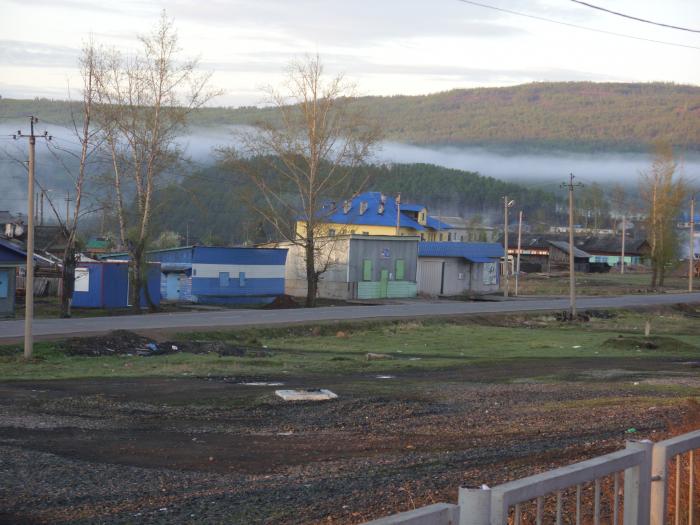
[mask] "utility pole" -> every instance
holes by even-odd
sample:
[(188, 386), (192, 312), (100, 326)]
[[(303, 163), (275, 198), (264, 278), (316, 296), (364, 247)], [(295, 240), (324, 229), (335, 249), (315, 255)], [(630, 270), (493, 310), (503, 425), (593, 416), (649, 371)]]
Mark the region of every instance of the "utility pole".
[(72, 202), (72, 198), (70, 196), (70, 191), (69, 193), (67, 190), (65, 199), (66, 205), (66, 229), (70, 228), (69, 227), (70, 215), (70, 203)]
[(509, 223), (508, 212), (509, 208), (513, 206), (514, 202), (513, 199), (509, 201), (507, 195), (503, 197), (504, 201), (504, 248), (505, 256), (504, 279), (504, 297), (509, 297), (509, 273), (510, 267), (508, 250), (509, 244), (508, 240), (509, 228), (508, 229)]
[(626, 237), (626, 218), (623, 214), (622, 227), (621, 253), (621, 260), (620, 273), (623, 274), (625, 273), (625, 259)]
[[(23, 138), (29, 138), (28, 181), (28, 205), (27, 216), (28, 220), (27, 231), (26, 256), (25, 299), (24, 354), (25, 360), (31, 358), (33, 353), (33, 335), (32, 331), (33, 311), (34, 271), (34, 217), (35, 213), (34, 206), (35, 196), (34, 192), (35, 172), (35, 151), (36, 137), (34, 133), (34, 125), (38, 122), (38, 118), (30, 115), (30, 131), (29, 135), (23, 134), (19, 129), (16, 135), (12, 135), (14, 139)], [(39, 137), (49, 140), (53, 139), (46, 131)]]
[(399, 192), (398, 194), (395, 201), (397, 210), (396, 223), (396, 236), (400, 236), (400, 213), (401, 195)]
[(688, 286), (689, 292), (693, 292), (693, 283), (695, 268), (695, 241), (694, 237), (695, 199), (695, 195), (691, 196), (690, 209), (690, 216), (689, 220), (690, 230), (689, 253), (689, 284)]
[(521, 249), (522, 225), (523, 214), (522, 209), (519, 213), (518, 228), (517, 256), (516, 268), (515, 281), (515, 296), (518, 296), (519, 290), (519, 277), (520, 271)]
[(573, 320), (577, 314), (576, 307), (575, 257), (574, 236), (574, 191), (575, 187), (581, 187), (582, 183), (574, 183), (575, 176), (571, 172), (569, 182), (561, 185), (568, 188), (569, 200), (569, 264), (570, 296), (570, 311), (571, 319)]
[(42, 189), (40, 196), (41, 194), (40, 203), (40, 225), (44, 225), (44, 203), (45, 193)]

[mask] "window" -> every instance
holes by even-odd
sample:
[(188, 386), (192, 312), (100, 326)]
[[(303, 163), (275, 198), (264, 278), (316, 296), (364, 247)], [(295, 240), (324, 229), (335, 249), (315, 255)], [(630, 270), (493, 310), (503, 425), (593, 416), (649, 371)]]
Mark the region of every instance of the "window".
[(402, 259), (397, 259), (395, 262), (395, 280), (400, 281), (405, 279), (405, 261)]
[(245, 272), (239, 272), (239, 286), (242, 287), (246, 286), (246, 276)]
[(229, 272), (219, 272), (219, 286), (223, 288), (224, 287), (228, 287), (230, 279), (229, 278)]
[(363, 281), (372, 281), (372, 261), (368, 259), (364, 259), (363, 262)]
[(328, 235), (332, 237), (336, 235), (336, 230), (334, 229), (329, 229), (328, 231)]
[(359, 211), (360, 215), (365, 215), (363, 214), (367, 211), (368, 205), (368, 204), (366, 201), (362, 201), (360, 204), (360, 206)]
[(362, 231), (362, 235), (369, 236), (369, 232), (368, 231), (364, 231), (363, 233)]

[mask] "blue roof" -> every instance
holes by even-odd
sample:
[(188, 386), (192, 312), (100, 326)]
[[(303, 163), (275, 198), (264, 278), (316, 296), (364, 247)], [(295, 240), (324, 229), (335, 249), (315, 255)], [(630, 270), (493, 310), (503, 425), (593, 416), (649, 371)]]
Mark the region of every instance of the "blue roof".
[[(390, 196), (384, 196), (379, 192), (366, 192), (355, 197), (351, 201), (351, 207), (347, 214), (345, 213), (343, 203), (337, 203), (333, 209), (330, 203), (327, 205), (328, 215), (323, 216), (325, 221), (340, 224), (368, 225), (381, 226), (396, 226), (397, 210), (395, 199)], [(416, 212), (425, 208), (423, 205), (401, 204), (400, 226), (418, 231), (425, 231), (425, 227), (404, 212)], [(427, 222), (427, 227), (437, 230), (452, 228), (449, 224), (443, 223), (428, 215)], [(362, 201), (366, 203), (366, 209), (364, 213), (360, 213)], [(383, 198), (384, 211), (380, 213)]]
[(0, 238), (0, 263), (10, 263), (14, 264), (21, 263), (26, 260), (26, 252), (18, 245), (8, 239)]
[(503, 257), (504, 253), (503, 246), (497, 243), (484, 243), (438, 242), (419, 242), (418, 257), (460, 257), (468, 260), (472, 262), (484, 263), (491, 262), (498, 258)]

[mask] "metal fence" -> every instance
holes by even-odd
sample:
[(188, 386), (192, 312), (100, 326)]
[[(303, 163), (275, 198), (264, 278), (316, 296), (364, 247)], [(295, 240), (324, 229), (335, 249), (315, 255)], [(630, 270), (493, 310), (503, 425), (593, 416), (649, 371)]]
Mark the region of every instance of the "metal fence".
[(700, 448), (700, 430), (654, 444), (650, 441), (628, 442), (625, 449), (588, 460), (489, 488), (474, 489), (460, 488), (458, 505), (437, 504), (383, 518), (366, 525), (520, 525), (531, 524), (622, 525), (693, 525), (697, 501), (695, 477), (695, 449)]

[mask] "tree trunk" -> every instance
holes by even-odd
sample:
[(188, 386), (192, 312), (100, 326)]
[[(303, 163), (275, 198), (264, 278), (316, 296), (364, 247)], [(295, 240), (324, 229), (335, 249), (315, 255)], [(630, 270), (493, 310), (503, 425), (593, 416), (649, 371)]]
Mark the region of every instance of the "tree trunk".
[(306, 266), (307, 288), (307, 295), (305, 303), (306, 308), (315, 306), (317, 291), (318, 276), (315, 269), (315, 241), (312, 233), (307, 233), (307, 237), (305, 245), (305, 258)]
[(67, 318), (71, 317), (71, 307), (74, 289), (75, 279), (75, 271), (76, 263), (75, 250), (67, 246), (65, 253), (64, 251), (62, 274), (61, 273), (62, 284), (62, 288), (60, 310), (60, 318)]
[(143, 247), (138, 246), (130, 254), (130, 266), (131, 266), (129, 274), (129, 300), (132, 311), (136, 314), (141, 314), (141, 309), (140, 300), (142, 287)]

